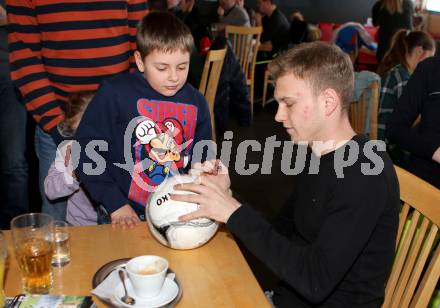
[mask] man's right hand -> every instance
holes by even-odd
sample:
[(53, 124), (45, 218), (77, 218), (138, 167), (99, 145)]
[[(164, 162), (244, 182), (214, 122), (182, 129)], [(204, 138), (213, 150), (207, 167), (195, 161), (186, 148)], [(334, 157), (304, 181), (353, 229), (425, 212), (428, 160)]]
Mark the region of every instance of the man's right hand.
[(125, 205), (115, 211), (110, 215), (111, 217), (112, 226), (115, 228), (120, 227), (124, 229), (127, 228), (134, 228), (140, 221), (140, 220), (138, 216), (133, 209), (129, 204), (125, 204)]
[(203, 176), (208, 178), (214, 183), (222, 190), (229, 193), (230, 184), (231, 184), (229, 176), (227, 167), (219, 160), (212, 160), (210, 161), (206, 161), (203, 163), (195, 163), (191, 170), (189, 171), (190, 175), (199, 176), (203, 175)]

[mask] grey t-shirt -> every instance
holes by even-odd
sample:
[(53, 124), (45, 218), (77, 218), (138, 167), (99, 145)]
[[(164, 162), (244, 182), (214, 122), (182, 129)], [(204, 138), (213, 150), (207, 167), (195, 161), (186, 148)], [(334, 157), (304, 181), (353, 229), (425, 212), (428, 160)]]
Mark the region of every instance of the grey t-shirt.
[[(8, 77), (9, 75), (8, 53), (8, 49), (7, 32), (6, 26), (0, 26), (0, 77)], [(0, 5), (6, 8), (5, 0), (0, 0)]]
[(249, 17), (245, 9), (238, 5), (234, 5), (231, 9), (225, 11), (225, 14), (221, 17), (220, 18), (221, 23), (228, 25), (243, 26), (250, 27), (250, 22)]

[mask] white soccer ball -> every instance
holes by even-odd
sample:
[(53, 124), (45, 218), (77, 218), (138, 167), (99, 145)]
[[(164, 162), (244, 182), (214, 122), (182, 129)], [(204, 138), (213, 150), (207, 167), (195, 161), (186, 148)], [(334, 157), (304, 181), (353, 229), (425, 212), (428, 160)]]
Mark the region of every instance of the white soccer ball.
[(172, 177), (167, 178), (150, 197), (146, 209), (146, 219), (150, 230), (154, 237), (161, 243), (169, 247), (176, 249), (193, 249), (201, 246), (211, 239), (215, 234), (218, 228), (218, 223), (210, 219), (205, 218), (197, 219), (186, 222), (179, 221), (178, 217), (194, 211), (198, 209), (198, 205), (194, 203), (183, 202), (171, 200), (169, 194), (188, 194), (192, 192), (174, 191), (173, 187), (177, 184), (182, 183), (194, 182), (196, 176), (186, 175), (177, 175)]

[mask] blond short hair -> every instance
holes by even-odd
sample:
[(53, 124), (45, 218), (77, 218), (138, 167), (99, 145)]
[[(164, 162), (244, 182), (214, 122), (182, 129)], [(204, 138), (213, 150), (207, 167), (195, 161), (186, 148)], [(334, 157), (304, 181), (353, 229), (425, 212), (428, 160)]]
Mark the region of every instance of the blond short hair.
[(304, 43), (290, 49), (278, 57), (269, 64), (269, 72), (275, 80), (282, 76), (291, 73), (297, 78), (304, 80), (309, 83), (312, 88), (314, 95), (318, 96), (324, 90), (329, 88), (334, 89), (341, 101), (342, 110), (348, 110), (349, 105), (352, 100), (354, 89), (354, 74), (352, 62), (348, 56), (337, 46), (322, 42), (312, 42), (310, 43)]
[(190, 53), (194, 45), (194, 41), (191, 33), (188, 27), (180, 20), (172, 14), (165, 12), (151, 12), (139, 21), (137, 28), (136, 43), (137, 41), (137, 48), (143, 59), (154, 50), (159, 50), (165, 52), (172, 52), (178, 50), (186, 51)]

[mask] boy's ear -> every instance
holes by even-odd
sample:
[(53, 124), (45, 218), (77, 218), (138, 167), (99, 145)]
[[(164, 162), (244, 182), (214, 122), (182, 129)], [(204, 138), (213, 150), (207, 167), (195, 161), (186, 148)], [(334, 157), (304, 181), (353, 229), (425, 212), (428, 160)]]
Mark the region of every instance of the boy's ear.
[(138, 52), (140, 51), (135, 51), (134, 54), (136, 64), (139, 71), (143, 73), (144, 71), (145, 70), (143, 61), (140, 53)]

